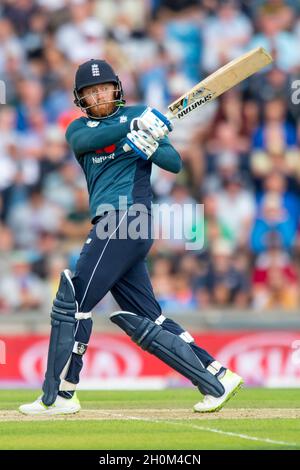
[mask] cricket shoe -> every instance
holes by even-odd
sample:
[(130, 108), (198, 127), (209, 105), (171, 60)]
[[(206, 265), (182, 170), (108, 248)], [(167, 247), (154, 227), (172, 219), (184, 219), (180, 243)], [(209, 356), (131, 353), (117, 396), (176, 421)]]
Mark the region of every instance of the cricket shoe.
[(18, 410), (23, 414), (30, 415), (45, 415), (43, 416), (73, 414), (79, 412), (81, 408), (80, 403), (77, 397), (76, 393), (74, 393), (73, 397), (69, 399), (64, 398), (58, 395), (54, 403), (50, 406), (46, 406), (42, 401), (42, 395), (35, 401), (33, 403), (21, 405)]
[(194, 405), (194, 411), (203, 413), (210, 412), (215, 412), (220, 410), (228, 400), (236, 394), (243, 384), (243, 379), (238, 375), (227, 369), (223, 377), (219, 379), (224, 387), (225, 391), (223, 395), (219, 397), (215, 397), (210, 395), (206, 395), (203, 400)]

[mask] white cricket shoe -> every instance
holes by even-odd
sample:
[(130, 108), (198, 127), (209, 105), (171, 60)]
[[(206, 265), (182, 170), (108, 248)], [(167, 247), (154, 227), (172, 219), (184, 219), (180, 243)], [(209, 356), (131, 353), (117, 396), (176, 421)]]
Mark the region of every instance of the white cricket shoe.
[(76, 393), (74, 393), (73, 398), (69, 399), (64, 398), (58, 395), (54, 403), (50, 406), (45, 406), (41, 399), (43, 397), (41, 396), (35, 401), (33, 403), (21, 405), (18, 410), (23, 414), (30, 415), (56, 415), (73, 414), (79, 412), (81, 408), (80, 403), (77, 397)]
[(223, 385), (225, 390), (224, 394), (220, 397), (214, 397), (210, 395), (206, 395), (203, 400), (194, 405), (194, 411), (203, 413), (208, 412), (215, 412), (220, 410), (228, 400), (236, 394), (243, 384), (243, 379), (238, 375), (227, 369), (223, 377), (219, 379)]

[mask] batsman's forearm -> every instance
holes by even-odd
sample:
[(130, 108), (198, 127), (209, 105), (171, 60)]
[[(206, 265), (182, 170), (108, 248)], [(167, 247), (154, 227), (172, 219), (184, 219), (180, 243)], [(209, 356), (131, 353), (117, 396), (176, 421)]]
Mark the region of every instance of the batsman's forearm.
[(116, 143), (126, 136), (129, 131), (129, 124), (120, 126), (119, 124), (107, 127), (99, 128), (95, 133), (95, 129), (91, 129), (91, 133), (87, 132), (87, 128), (80, 128), (74, 131), (70, 136), (66, 132), (66, 137), (69, 144), (75, 153), (78, 155), (99, 149), (112, 144)]
[(168, 143), (164, 144), (161, 144), (151, 158), (151, 161), (157, 165), (161, 168), (174, 173), (178, 173), (182, 168), (182, 161), (179, 153), (175, 150), (173, 146)]

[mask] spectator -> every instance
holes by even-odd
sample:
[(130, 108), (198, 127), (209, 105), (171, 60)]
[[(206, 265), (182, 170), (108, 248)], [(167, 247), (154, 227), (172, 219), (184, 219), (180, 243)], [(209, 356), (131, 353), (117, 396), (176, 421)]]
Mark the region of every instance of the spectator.
[(291, 284), (289, 277), (280, 269), (273, 269), (267, 272), (265, 286), (260, 286), (256, 285), (254, 291), (253, 308), (261, 310), (276, 310), (297, 311), (299, 303), (299, 294), (297, 284), (293, 283)]
[(300, 62), (298, 55), (296, 52), (298, 47), (297, 36), (292, 32), (284, 30), (285, 26), (280, 19), (280, 14), (278, 13), (264, 13), (257, 17), (257, 24), (259, 31), (249, 43), (249, 49), (260, 46), (272, 53), (276, 61), (276, 65), (282, 70), (286, 72), (292, 71), (294, 69), (299, 66)]
[(265, 195), (264, 202), (260, 212), (255, 220), (251, 235), (251, 249), (257, 254), (266, 250), (273, 241), (275, 239), (282, 248), (286, 250), (291, 250), (294, 244), (296, 235), (296, 229), (295, 224), (283, 206), (282, 200), (278, 194), (269, 192)]
[[(48, 292), (49, 306), (51, 305), (51, 299), (55, 296), (58, 289), (60, 278), (60, 273), (64, 270), (67, 263), (66, 257), (56, 252), (57, 253), (52, 253), (52, 256), (49, 256), (46, 263), (44, 267), (46, 271), (47, 275), (46, 274)], [(49, 244), (49, 237), (48, 242)]]
[(196, 280), (202, 273), (202, 268), (197, 255), (193, 253), (186, 253), (178, 262), (178, 259), (176, 265), (177, 271), (184, 274), (188, 280), (188, 284), (191, 286), (194, 286)]
[(11, 210), (8, 216), (8, 224), (15, 234), (16, 245), (20, 248), (34, 249), (40, 234), (46, 231), (53, 233), (57, 232), (61, 218), (63, 214), (61, 210), (56, 206), (46, 201), (39, 190), (35, 189), (31, 193), (29, 200)]
[(219, 239), (214, 244), (212, 248), (212, 259), (206, 273), (198, 278), (196, 285), (196, 295), (199, 307), (210, 307), (214, 305), (222, 308), (231, 306), (246, 307), (249, 299), (249, 293), (248, 282), (246, 273), (239, 270), (234, 267), (233, 258), (233, 252), (231, 247), (226, 241)]
[(298, 289), (299, 277), (295, 262), (291, 259), (290, 255), (279, 246), (278, 241), (274, 239), (266, 251), (258, 256), (255, 264), (252, 281), (253, 285), (253, 306), (256, 310), (263, 309), (278, 309), (287, 310), (296, 309), (299, 304), (299, 298)]
[(45, 33), (48, 27), (48, 16), (45, 10), (40, 9), (36, 9), (29, 18), (29, 22), (26, 34), (23, 37), (23, 44), (24, 50), (28, 58), (37, 59), (41, 57), (43, 50)]
[(295, 147), (297, 143), (296, 129), (294, 125), (287, 121), (286, 113), (287, 109), (286, 103), (281, 98), (276, 98), (267, 102), (264, 109), (264, 124), (258, 128), (254, 134), (253, 139), (253, 146), (257, 149), (262, 149), (272, 154), (284, 152), (286, 149)]
[(75, 63), (80, 63), (93, 57), (103, 56), (103, 42), (105, 30), (101, 22), (92, 15), (91, 4), (83, 0), (70, 0), (70, 20), (67, 24), (63, 24), (58, 30), (56, 36), (56, 41), (58, 49), (65, 54), (68, 59)]
[(0, 224), (0, 280), (4, 276), (9, 272), (11, 259), (11, 254), (14, 249), (14, 235), (12, 231), (4, 224)]
[(286, 279), (288, 279), (290, 283), (296, 286), (298, 282), (298, 276), (296, 267), (289, 254), (283, 250), (279, 245), (278, 240), (274, 239), (270, 242), (268, 249), (257, 257), (254, 269), (253, 276), (253, 280), (254, 286), (264, 286), (270, 273), (273, 269), (281, 271)]
[(2, 277), (0, 285), (0, 308), (5, 313), (9, 313), (13, 310), (17, 312), (40, 309), (45, 305), (45, 286), (39, 278), (31, 272), (30, 263), (25, 253), (21, 252), (15, 252), (11, 261), (11, 272), (3, 276)]
[(151, 276), (151, 280), (153, 287), (154, 292), (157, 299), (161, 307), (164, 311), (168, 311), (173, 309), (174, 305), (174, 295), (172, 283), (172, 278), (173, 264), (171, 260), (164, 256), (160, 256), (154, 259)]
[[(43, 231), (39, 235), (35, 248), (31, 251), (32, 267), (32, 271), (40, 278), (46, 280), (49, 274), (48, 270), (48, 266), (52, 258), (56, 256), (59, 251), (60, 247), (60, 241), (57, 235), (54, 233)], [(57, 280), (58, 283), (58, 277)]]
[(177, 15), (171, 16), (169, 20), (166, 23), (166, 40), (169, 45), (169, 50), (170, 54), (176, 54), (177, 58), (177, 66), (184, 74), (189, 79), (196, 83), (200, 80), (200, 69), (202, 50), (202, 38), (200, 34), (200, 17), (198, 8), (189, 8), (182, 11)]
[(13, 2), (4, 2), (6, 3), (4, 7), (4, 12), (5, 17), (11, 21), (19, 35), (23, 36), (27, 32), (29, 28), (30, 20), (32, 16), (36, 12), (37, 8), (35, 0), (17, 0)]
[(58, 126), (52, 125), (54, 126), (47, 126), (45, 133), (44, 143), (41, 156), (40, 163), (40, 180), (42, 185), (47, 184), (47, 178), (52, 174), (58, 172), (63, 164), (68, 160), (69, 155), (63, 132)]
[(227, 227), (230, 232), (230, 238), (232, 239), (235, 246), (245, 246), (248, 241), (248, 235), (253, 219), (255, 212), (255, 202), (253, 196), (250, 191), (244, 188), (241, 176), (237, 174), (224, 181), (224, 186), (223, 190), (219, 191), (216, 196), (217, 212), (217, 218), (221, 224)]
[[(243, 170), (245, 166), (244, 159), (247, 149), (245, 141), (238, 131), (233, 122), (223, 121), (219, 121), (215, 127), (213, 136), (207, 141), (206, 148), (206, 155), (205, 159), (206, 163), (206, 170), (208, 174), (204, 182), (204, 190), (207, 192), (214, 192), (221, 189), (224, 181), (229, 179)], [(247, 182), (246, 178), (243, 173), (243, 181)]]
[(23, 56), (23, 52), (21, 43), (15, 32), (12, 24), (8, 17), (0, 17), (0, 70), (1, 74), (5, 69), (6, 65), (6, 58), (13, 56), (21, 58)]
[[(39, 113), (39, 117), (43, 112), (43, 103), (44, 93), (42, 85), (38, 80), (34, 80), (22, 79), (18, 84), (18, 90), (19, 100), (17, 108), (17, 130), (24, 132), (31, 130), (31, 125), (36, 121), (33, 121), (36, 113)], [(43, 117), (46, 119), (46, 116)]]
[(197, 305), (193, 293), (191, 286), (189, 285), (188, 278), (183, 272), (178, 272), (173, 275), (172, 281), (174, 288), (174, 300), (173, 311), (175, 312), (182, 313), (182, 311), (193, 310), (195, 309)]
[(288, 190), (287, 185), (288, 182), (286, 176), (276, 170), (269, 173), (264, 180), (263, 185), (263, 191), (258, 194), (258, 212), (264, 204), (266, 196), (270, 193), (277, 194), (280, 200), (282, 207), (286, 210), (294, 224), (296, 228), (299, 222), (300, 208), (300, 202), (299, 197), (293, 192)]
[(17, 143), (17, 134), (15, 130), (15, 119), (16, 115), (15, 110), (11, 107), (1, 105), (0, 110), (0, 163), (1, 167), (0, 178), (0, 190), (2, 193), (3, 204), (2, 205), (2, 219), (6, 219), (6, 217), (12, 194), (12, 188), (15, 183), (16, 185), (16, 179), (18, 171), (17, 166), (16, 159), (18, 151)]
[(74, 161), (68, 161), (61, 165), (60, 164), (58, 171), (52, 172), (45, 177), (44, 184), (44, 195), (47, 200), (48, 201), (61, 208), (64, 213), (70, 212), (73, 210), (75, 203), (75, 195), (74, 193), (76, 188), (84, 184), (81, 173), (79, 176), (79, 165), (78, 167)]
[(74, 191), (74, 206), (71, 211), (67, 214), (65, 219), (61, 222), (60, 233), (67, 238), (69, 243), (73, 241), (73, 240), (79, 242), (85, 237), (91, 227), (90, 217), (88, 203), (88, 198), (86, 190), (83, 188), (77, 187)]
[(208, 73), (213, 71), (233, 59), (242, 54), (244, 48), (251, 38), (252, 30), (252, 25), (248, 18), (240, 11), (238, 1), (230, 0), (220, 2), (217, 10), (216, 15), (206, 19), (203, 25), (203, 33), (205, 44), (203, 63), (204, 70)]
[(103, 0), (100, 2), (96, 2), (95, 7), (95, 16), (105, 24), (105, 26), (111, 30), (122, 20), (122, 24), (123, 28), (127, 27), (129, 33), (132, 31), (143, 31), (146, 26), (146, 23), (149, 7), (147, 0), (123, 0), (121, 3), (117, 0)]
[(194, 241), (203, 245), (203, 250), (207, 251), (211, 245), (213, 245), (217, 240), (222, 239), (228, 241), (232, 247), (235, 245), (235, 238), (230, 227), (222, 220), (218, 216), (218, 207), (217, 196), (214, 194), (207, 194), (204, 198), (203, 202), (204, 212), (204, 219), (200, 218), (198, 225), (193, 225), (192, 230), (192, 234), (195, 236)]

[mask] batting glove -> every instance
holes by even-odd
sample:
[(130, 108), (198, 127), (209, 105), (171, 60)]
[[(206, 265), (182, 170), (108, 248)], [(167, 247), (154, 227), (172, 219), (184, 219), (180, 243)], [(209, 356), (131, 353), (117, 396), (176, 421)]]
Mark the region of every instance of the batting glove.
[(153, 139), (153, 138), (149, 132), (141, 130), (136, 131), (132, 130), (133, 131), (127, 134), (126, 143), (130, 148), (144, 160), (148, 160), (153, 154), (157, 149), (159, 145), (157, 141)]
[(131, 131), (145, 130), (149, 132), (153, 138), (153, 139), (158, 140), (162, 138), (168, 134), (173, 128), (172, 123), (161, 113), (157, 110), (150, 107), (148, 107), (139, 117), (135, 118), (131, 121), (130, 127)]

